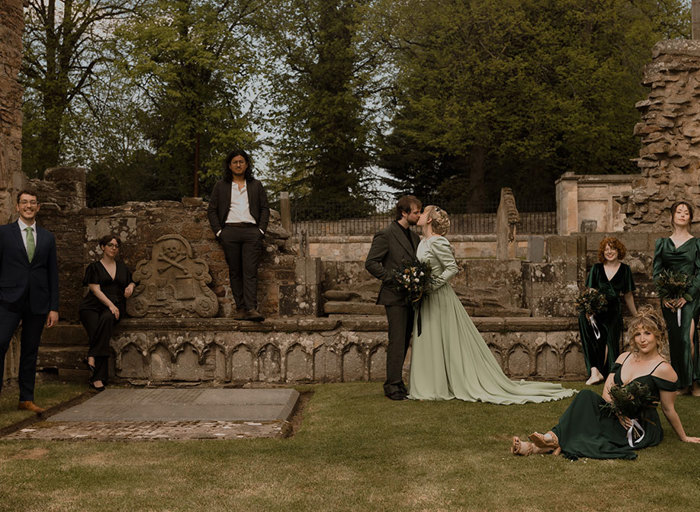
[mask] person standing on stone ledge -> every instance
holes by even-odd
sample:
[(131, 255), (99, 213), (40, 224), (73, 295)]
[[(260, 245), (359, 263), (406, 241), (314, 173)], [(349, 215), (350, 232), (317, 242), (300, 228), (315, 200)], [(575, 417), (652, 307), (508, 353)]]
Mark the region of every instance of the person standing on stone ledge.
[(36, 215), (41, 208), (35, 191), (23, 190), (18, 193), (16, 207), (19, 217), (17, 221), (0, 227), (0, 391), (3, 383), (5, 356), (14, 333), (21, 320), (22, 328), (20, 343), (21, 350), (19, 372), (19, 408), (41, 414), (45, 410), (34, 403), (34, 394), (36, 367), (39, 346), (44, 325), (50, 328), (58, 322), (58, 308), (59, 298), (56, 244), (54, 235), (36, 224)]
[(673, 231), (670, 237), (656, 239), (653, 266), (653, 279), (657, 283), (663, 271), (681, 272), (690, 280), (687, 292), (680, 298), (663, 298), (661, 302), (663, 315), (665, 319), (669, 342), (670, 362), (679, 379), (678, 386), (681, 392), (700, 396), (700, 355), (696, 329), (700, 311), (700, 241), (689, 232), (693, 217), (692, 207), (687, 201), (678, 201), (671, 206), (671, 220)]
[(263, 238), (268, 226), (270, 212), (266, 192), (261, 182), (253, 178), (251, 157), (243, 150), (234, 150), (229, 153), (224, 162), (224, 177), (216, 183), (213, 189), (207, 211), (209, 222), (217, 240), (222, 246), (229, 269), (230, 286), (237, 310), (233, 318), (242, 320), (261, 321), (265, 319), (258, 310), (257, 297), (257, 272), (263, 251)]
[(114, 326), (124, 315), (126, 299), (132, 295), (136, 285), (132, 280), (132, 274), (124, 263), (116, 259), (121, 245), (121, 240), (115, 235), (105, 235), (98, 242), (103, 254), (100, 260), (92, 263), (86, 268), (83, 285), (88, 287), (88, 292), (83, 299), (79, 307), (80, 320), (87, 332), (89, 340), (89, 350), (85, 363), (91, 371), (90, 386), (97, 391), (104, 391), (108, 377), (108, 359), (111, 352), (110, 343)]
[(386, 380), (384, 384), (384, 395), (393, 400), (406, 400), (407, 390), (402, 378), (403, 366), (411, 337), (414, 318), (413, 306), (407, 304), (404, 297), (387, 285), (394, 270), (401, 265), (403, 261), (415, 259), (416, 249), (420, 240), (417, 234), (410, 230), (410, 226), (415, 225), (420, 217), (421, 203), (416, 197), (410, 195), (399, 198), (396, 207), (396, 219), (388, 226), (374, 236), (365, 264), (367, 271), (383, 282), (376, 302), (385, 306), (388, 323), (388, 340), (386, 370)]
[(594, 315), (592, 319), (584, 313), (579, 313), (579, 327), (586, 366), (589, 372), (589, 378), (586, 382), (587, 386), (602, 382), (606, 379), (619, 355), (623, 328), (622, 310), (620, 296), (624, 298), (627, 307), (632, 315), (637, 315), (633, 295), (635, 287), (630, 267), (620, 261), (626, 256), (626, 248), (621, 241), (613, 237), (605, 237), (600, 242), (598, 252), (599, 262), (593, 265), (586, 281), (586, 287), (595, 289), (602, 293), (607, 299), (606, 309)]

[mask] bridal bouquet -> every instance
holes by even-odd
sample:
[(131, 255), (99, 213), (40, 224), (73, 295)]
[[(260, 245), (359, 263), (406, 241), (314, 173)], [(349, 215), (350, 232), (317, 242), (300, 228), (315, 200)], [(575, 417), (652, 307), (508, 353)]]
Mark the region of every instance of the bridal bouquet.
[(423, 299), (430, 291), (434, 280), (432, 276), (432, 270), (430, 264), (416, 260), (409, 262), (404, 262), (392, 272), (389, 283), (392, 288), (405, 297), (407, 303), (413, 306), (417, 311), (417, 333), (420, 337), (422, 330), (422, 323), (420, 307)]
[[(656, 286), (658, 294), (662, 302), (666, 300), (675, 300), (682, 297), (689, 302), (694, 298), (687, 293), (690, 286), (690, 279), (688, 275), (682, 272), (678, 272), (671, 270), (664, 270), (659, 275), (656, 281)], [(680, 328), (681, 322), (681, 309), (676, 309), (677, 315), (678, 325)]]
[(586, 315), (595, 335), (596, 339), (600, 339), (601, 334), (596, 322), (594, 315), (607, 309), (607, 299), (605, 295), (598, 290), (593, 288), (589, 288), (580, 294), (575, 302), (578, 312)]
[(431, 273), (431, 268), (429, 264), (418, 260), (408, 262), (404, 262), (391, 273), (389, 283), (391, 287), (406, 298), (407, 303), (414, 305), (414, 307), (419, 307), (421, 299), (429, 293), (433, 280)]
[(605, 412), (613, 416), (624, 416), (632, 420), (632, 424), (627, 433), (628, 443), (632, 447), (637, 443), (641, 441), (645, 434), (644, 430), (639, 421), (644, 416), (644, 412), (648, 409), (655, 408), (658, 404), (658, 400), (652, 394), (648, 386), (638, 381), (634, 380), (626, 385), (614, 385), (610, 388), (609, 393), (611, 401), (601, 405), (601, 411)]

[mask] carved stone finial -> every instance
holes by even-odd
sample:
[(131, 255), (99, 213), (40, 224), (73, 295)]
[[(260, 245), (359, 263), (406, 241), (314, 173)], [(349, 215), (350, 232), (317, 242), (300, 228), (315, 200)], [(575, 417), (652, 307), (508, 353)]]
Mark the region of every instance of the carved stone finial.
[(214, 317), (218, 311), (218, 302), (215, 294), (207, 285), (211, 280), (208, 264), (201, 259), (194, 259), (192, 249), (188, 241), (180, 235), (171, 234), (160, 237), (154, 244), (150, 260), (140, 260), (132, 278), (139, 283), (133, 295), (127, 302), (126, 310), (132, 317), (193, 317)]

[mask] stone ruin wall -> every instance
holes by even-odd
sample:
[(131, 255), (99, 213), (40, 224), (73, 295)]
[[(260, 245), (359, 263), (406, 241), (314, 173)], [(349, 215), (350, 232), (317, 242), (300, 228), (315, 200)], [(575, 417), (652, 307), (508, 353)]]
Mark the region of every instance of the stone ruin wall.
[[(23, 0), (0, 0), (0, 225), (9, 222), (15, 212), (15, 194), (24, 184), (24, 177), (21, 171), (22, 89), (17, 79), (21, 64), (22, 54)], [(4, 378), (9, 379), (16, 378), (18, 365), (19, 352), (18, 341), (12, 340), (6, 356)]]
[(627, 194), (620, 200), (625, 218), (625, 230), (667, 232), (670, 228), (670, 207), (676, 200), (685, 199), (696, 207), (700, 207), (700, 40), (670, 40), (657, 43), (652, 50), (652, 62), (645, 68), (643, 83), (651, 88), (647, 99), (636, 104), (643, 118), (634, 128), (634, 133), (642, 138), (642, 145), (637, 162), (641, 170), (641, 176), (633, 181), (631, 193)]
[[(100, 208), (85, 208), (85, 170), (65, 167), (47, 169), (44, 180), (31, 180), (31, 184), (41, 196), (42, 206), (38, 216), (39, 222), (56, 235), (60, 290), (60, 318), (67, 322), (78, 323), (78, 307), (84, 293), (82, 282), (86, 265), (99, 258), (98, 239), (107, 234), (115, 234), (122, 239), (121, 257), (133, 272), (140, 260), (150, 260), (153, 242), (165, 234), (180, 234), (189, 241), (196, 257), (204, 258), (208, 264), (212, 280), (210, 287), (218, 297), (219, 309), (217, 317), (229, 317), (235, 309), (228, 279), (228, 268), (223, 253), (210, 228), (206, 213), (207, 204), (200, 199), (187, 198), (182, 201), (131, 202), (121, 206)], [(304, 272), (303, 259), (298, 258), (286, 232), (281, 227), (278, 214), (273, 211), (265, 242), (265, 250), (259, 273), (259, 300), (261, 313), (270, 316), (299, 315), (315, 315), (318, 306), (317, 291), (312, 275), (308, 280)]]
[(3, 0), (0, 4), (0, 223), (7, 223), (14, 213), (15, 195), (22, 186), (24, 178), (21, 169), (22, 89), (17, 79), (21, 64), (22, 56), (23, 4), (22, 0)]

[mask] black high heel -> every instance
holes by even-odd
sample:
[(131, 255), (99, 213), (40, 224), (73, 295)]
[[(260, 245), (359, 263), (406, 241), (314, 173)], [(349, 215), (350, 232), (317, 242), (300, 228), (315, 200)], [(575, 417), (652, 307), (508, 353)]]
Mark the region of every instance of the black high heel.
[(102, 386), (96, 386), (92, 380), (89, 384), (92, 389), (98, 392), (104, 391), (106, 388), (107, 387), (103, 384)]

